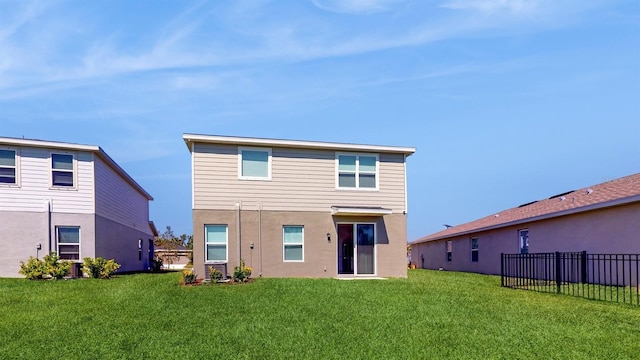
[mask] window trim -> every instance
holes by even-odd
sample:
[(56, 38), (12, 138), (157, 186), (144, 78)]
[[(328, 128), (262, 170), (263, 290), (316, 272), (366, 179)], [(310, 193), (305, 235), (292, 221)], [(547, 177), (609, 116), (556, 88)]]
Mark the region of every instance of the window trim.
[[(339, 152), (335, 152), (335, 186), (336, 190), (359, 191), (379, 191), (380, 169), (380, 165), (379, 154), (375, 153), (361, 153)], [(340, 170), (339, 167), (340, 163), (339, 160), (340, 156), (356, 156), (355, 173), (355, 187), (341, 187), (339, 181)], [(359, 166), (360, 162), (360, 157), (374, 157), (376, 170), (375, 171), (375, 187), (370, 188), (368, 187), (360, 187), (360, 170)], [(365, 172), (362, 174), (372, 174), (369, 172)]]
[[(521, 228), (523, 229), (518, 229), (518, 253), (521, 254), (528, 254), (529, 252), (529, 229), (527, 228)], [(526, 245), (526, 252), (523, 252), (523, 243), (522, 234), (523, 230), (527, 232)]]
[[(71, 152), (59, 151), (50, 152), (49, 161), (49, 173), (50, 179), (49, 183), (50, 185), (50, 189), (65, 190), (78, 190), (77, 164), (77, 157), (76, 153)], [(72, 170), (64, 169), (53, 169), (53, 155), (64, 155), (72, 157)], [(54, 178), (53, 173), (54, 171), (63, 172), (72, 172), (73, 186), (54, 185)]]
[[(242, 147), (238, 146), (238, 179), (243, 180), (271, 181), (272, 177), (272, 148), (256, 147)], [(268, 156), (267, 169), (267, 177), (251, 176), (244, 176), (242, 173), (242, 163), (243, 157), (242, 152), (245, 151), (267, 152)]]
[[(282, 238), (283, 248), (282, 246), (283, 254), (283, 262), (295, 262), (299, 263), (304, 262), (305, 255), (304, 257), (305, 249), (304, 242), (305, 232), (304, 225), (283, 225), (282, 228)], [(302, 228), (302, 241), (299, 243), (285, 243), (285, 228), (288, 227), (297, 227)], [(295, 246), (301, 245), (302, 247), (302, 259), (300, 260), (287, 260), (285, 257), (285, 253), (286, 255), (285, 249), (287, 245), (297, 245)]]
[(20, 148), (8, 147), (0, 146), (0, 150), (6, 150), (14, 152), (14, 166), (12, 167), (8, 166), (0, 165), (0, 167), (5, 168), (13, 168), (15, 172), (14, 173), (14, 183), (0, 183), (0, 186), (7, 187), (20, 187)]
[[(470, 239), (471, 257), (471, 262), (479, 262), (479, 238), (477, 237), (473, 237)], [(475, 239), (476, 243), (476, 247), (474, 249), (473, 245)], [(475, 254), (475, 261), (474, 258), (474, 252)]]
[[(204, 260), (205, 264), (223, 264), (228, 263), (229, 259), (229, 228), (228, 224), (204, 224), (203, 231), (204, 229)], [(218, 243), (208, 242), (207, 235), (207, 226), (225, 226), (225, 260), (208, 260), (208, 253), (207, 248), (208, 244), (222, 244)]]
[[(78, 263), (82, 262), (81, 242), (82, 242), (81, 226), (63, 225), (55, 225), (56, 243), (56, 252), (59, 258), (61, 258), (60, 245), (78, 245), (78, 260), (67, 260), (73, 262)], [(70, 228), (78, 230), (78, 243), (65, 243), (60, 241), (59, 230), (62, 228)]]
[(445, 248), (446, 260), (447, 262), (451, 262), (452, 261), (453, 245), (453, 241), (451, 240), (447, 240), (445, 243)]

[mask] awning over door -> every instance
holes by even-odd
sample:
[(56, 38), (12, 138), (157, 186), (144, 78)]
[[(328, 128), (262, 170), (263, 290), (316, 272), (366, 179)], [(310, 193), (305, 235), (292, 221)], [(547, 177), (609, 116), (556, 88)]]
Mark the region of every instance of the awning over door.
[(347, 206), (332, 206), (331, 209), (332, 215), (349, 216), (379, 216), (388, 215), (392, 214), (392, 210), (380, 207), (369, 207)]

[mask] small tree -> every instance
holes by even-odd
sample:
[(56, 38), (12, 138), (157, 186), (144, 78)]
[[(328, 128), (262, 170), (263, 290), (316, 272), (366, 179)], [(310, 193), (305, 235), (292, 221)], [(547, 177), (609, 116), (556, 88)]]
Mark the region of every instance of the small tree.
[(154, 245), (156, 249), (160, 249), (165, 250), (159, 256), (164, 264), (173, 264), (173, 262), (179, 259), (179, 255), (177, 251), (178, 247), (182, 243), (180, 239), (175, 236), (170, 226), (167, 226), (165, 231), (159, 236), (154, 239)]

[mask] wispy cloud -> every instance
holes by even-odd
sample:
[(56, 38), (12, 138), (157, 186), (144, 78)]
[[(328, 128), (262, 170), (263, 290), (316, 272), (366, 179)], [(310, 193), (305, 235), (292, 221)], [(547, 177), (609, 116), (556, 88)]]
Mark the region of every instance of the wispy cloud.
[(327, 11), (339, 13), (360, 14), (369, 14), (389, 11), (390, 9), (404, 1), (402, 0), (312, 0), (313, 4), (320, 9)]

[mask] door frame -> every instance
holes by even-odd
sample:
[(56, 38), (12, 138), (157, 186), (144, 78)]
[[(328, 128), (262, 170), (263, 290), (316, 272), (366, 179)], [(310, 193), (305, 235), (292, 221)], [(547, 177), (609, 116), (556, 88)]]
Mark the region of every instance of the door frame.
[[(341, 275), (366, 277), (377, 276), (378, 272), (377, 249), (377, 222), (345, 221), (336, 222), (336, 232), (338, 240), (336, 247), (336, 256), (337, 274)], [(373, 274), (358, 274), (358, 269), (357, 246), (357, 225), (372, 225), (374, 230), (373, 233)], [(351, 225), (353, 228), (354, 239), (353, 240), (354, 247), (353, 248), (353, 274), (349, 273), (345, 274), (340, 273), (340, 265), (341, 259), (340, 255), (341, 251), (340, 249), (341, 243), (338, 229), (339, 225)]]

